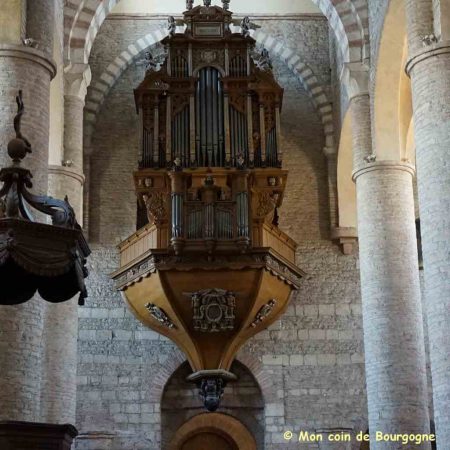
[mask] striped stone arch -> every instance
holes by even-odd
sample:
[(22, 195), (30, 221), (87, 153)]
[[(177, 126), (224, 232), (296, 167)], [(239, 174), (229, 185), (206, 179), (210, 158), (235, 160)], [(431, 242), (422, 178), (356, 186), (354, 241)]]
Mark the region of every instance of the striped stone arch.
[[(104, 101), (117, 81), (128, 67), (140, 57), (147, 50), (157, 43), (167, 35), (167, 31), (163, 29), (157, 29), (132, 44), (110, 63), (104, 73), (89, 86), (85, 107), (85, 117), (84, 138), (86, 146), (90, 146), (91, 140), (98, 114)], [(270, 51), (271, 55), (280, 58), (294, 73), (309, 95), (322, 121), (326, 138), (326, 145), (332, 147), (334, 136), (332, 106), (321, 84), (310, 67), (303, 63), (300, 58), (292, 49), (288, 48), (280, 41), (258, 30), (253, 33), (253, 38), (259, 43), (263, 45)]]
[(129, 45), (127, 49), (121, 52), (107, 67), (103, 74), (89, 86), (85, 104), (84, 129), (84, 137), (86, 145), (89, 146), (90, 142), (97, 118), (97, 115), (100, 110), (103, 103), (112, 88), (124, 72), (132, 63), (137, 61), (142, 56), (144, 52), (150, 49), (164, 38), (167, 34), (167, 30), (163, 29), (156, 29), (138, 40), (134, 43)]
[(332, 106), (328, 98), (322, 85), (310, 67), (306, 64), (302, 62), (300, 56), (280, 41), (269, 35), (259, 30), (252, 33), (252, 37), (259, 43), (263, 45), (269, 51), (271, 56), (275, 56), (282, 60), (291, 70), (303, 86), (310, 97), (317, 110), (322, 122), (326, 139), (326, 146), (333, 147), (334, 142), (334, 130)]
[[(369, 55), (368, 48), (368, 15), (367, 0), (312, 0), (320, 9), (328, 21), (335, 34), (344, 62), (360, 61)], [(66, 62), (79, 63), (88, 63), (91, 50), (96, 36), (103, 22), (111, 11), (121, 0), (67, 0), (64, 13), (65, 53)]]

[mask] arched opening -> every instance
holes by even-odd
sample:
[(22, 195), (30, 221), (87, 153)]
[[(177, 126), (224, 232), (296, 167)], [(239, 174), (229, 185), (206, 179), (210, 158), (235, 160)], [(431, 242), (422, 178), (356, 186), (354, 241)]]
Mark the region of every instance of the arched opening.
[(207, 450), (213, 448), (216, 450), (256, 450), (256, 441), (250, 432), (241, 422), (229, 415), (217, 413), (203, 413), (195, 416), (184, 423), (176, 432), (167, 450)]
[[(252, 437), (258, 448), (264, 448), (264, 429), (265, 425), (264, 402), (260, 387), (249, 369), (240, 362), (234, 361), (230, 370), (239, 378), (236, 382), (230, 383), (226, 386), (218, 416), (222, 417), (219, 423), (223, 423), (224, 417), (229, 417), (239, 423)], [(182, 445), (183, 440), (179, 441), (175, 447), (171, 446), (174, 438), (184, 425), (192, 419), (203, 416), (204, 408), (195, 385), (185, 380), (192, 372), (189, 365), (186, 361), (173, 374), (165, 386), (161, 401), (161, 430), (162, 450), (180, 449), (186, 450), (192, 447), (184, 449)], [(192, 435), (211, 432), (199, 426), (192, 428), (199, 432)], [(221, 436), (224, 440), (223, 434), (216, 430), (213, 434)], [(198, 437), (199, 445), (207, 436)], [(212, 442), (219, 444), (221, 440), (214, 437)], [(215, 414), (207, 413), (208, 420)], [(197, 438), (188, 445), (196, 443)], [(214, 446), (208, 443), (208, 449)], [(234, 441), (231, 439), (231, 446), (231, 450)], [(222, 448), (218, 446), (215, 450)]]

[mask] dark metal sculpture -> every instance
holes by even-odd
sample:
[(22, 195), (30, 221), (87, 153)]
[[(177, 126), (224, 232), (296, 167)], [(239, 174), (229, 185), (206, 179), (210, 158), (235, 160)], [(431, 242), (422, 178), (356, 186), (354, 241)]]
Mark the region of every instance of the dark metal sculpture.
[[(19, 304), (28, 300), (38, 291), (42, 298), (50, 302), (60, 302), (68, 300), (79, 292), (79, 304), (83, 304), (87, 295), (84, 279), (87, 275), (85, 264), (90, 251), (75, 217), (74, 211), (67, 199), (61, 200), (46, 196), (33, 195), (28, 189), (32, 188), (32, 173), (20, 165), (26, 154), (32, 152), (31, 145), (21, 132), (21, 120), (24, 113), (24, 107), (21, 90), (16, 98), (18, 110), (14, 120), (15, 138), (8, 143), (8, 154), (12, 160), (12, 166), (0, 169), (0, 181), (4, 183), (0, 191), (0, 277), (2, 281), (0, 292), (0, 304), (6, 305)], [(38, 222), (30, 211), (30, 208), (51, 217), (52, 225)]]
[(205, 407), (208, 411), (213, 412), (217, 410), (220, 404), (220, 402), (223, 396), (225, 382), (220, 378), (206, 378), (201, 381), (199, 394), (203, 401)]

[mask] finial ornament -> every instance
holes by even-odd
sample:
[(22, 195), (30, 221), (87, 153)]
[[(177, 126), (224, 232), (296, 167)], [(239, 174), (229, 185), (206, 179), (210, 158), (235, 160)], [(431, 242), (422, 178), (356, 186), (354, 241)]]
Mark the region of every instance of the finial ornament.
[(194, 0), (186, 0), (186, 9), (188, 10), (192, 10), (194, 2)]
[(25, 109), (22, 97), (22, 92), (21, 89), (16, 97), (17, 108), (17, 113), (14, 119), (14, 129), (16, 134), (16, 138), (12, 139), (8, 144), (8, 153), (11, 158), (17, 163), (25, 157), (27, 153), (31, 153), (32, 151), (30, 142), (22, 135), (21, 130), (21, 120)]
[(211, 5), (211, 0), (204, 0), (204, 6), (206, 7), (210, 7)]
[(226, 11), (230, 10), (229, 9), (230, 0), (222, 0), (223, 8)]

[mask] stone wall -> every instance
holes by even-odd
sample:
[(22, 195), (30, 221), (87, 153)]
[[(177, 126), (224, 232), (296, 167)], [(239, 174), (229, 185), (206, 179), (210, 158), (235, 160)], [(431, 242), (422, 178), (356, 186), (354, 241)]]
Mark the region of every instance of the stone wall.
[[(310, 97), (298, 79), (284, 63), (274, 59), (275, 75), (285, 91), (281, 121), (285, 166), (290, 172), (284, 205), (280, 213), (280, 226), (299, 243), (296, 262), (307, 274), (285, 315), (272, 326), (254, 338), (241, 350), (238, 358), (251, 372), (258, 382), (264, 402), (264, 414), (253, 412), (256, 423), (263, 420), (265, 450), (275, 450), (283, 441), (283, 431), (313, 430), (330, 427), (353, 427), (358, 430), (367, 428), (358, 265), (357, 256), (343, 256), (338, 247), (329, 241), (329, 214), (326, 159), (323, 154), (324, 140), (323, 126)], [(143, 77), (143, 67), (131, 65), (112, 89), (101, 110), (92, 140), (90, 218), (92, 256), (90, 260), (89, 297), (86, 307), (80, 308), (77, 425), (82, 434), (77, 442), (77, 449), (159, 449), (161, 437), (161, 418), (168, 417), (168, 396), (162, 397), (164, 385), (184, 360), (170, 341), (143, 327), (132, 317), (108, 276), (119, 266), (115, 244), (135, 230), (136, 204), (131, 172), (136, 168), (138, 151), (138, 127), (134, 107), (132, 90)], [(295, 21), (259, 21), (267, 33), (275, 36), (296, 50), (315, 71), (330, 94), (330, 68), (328, 31), (325, 20), (305, 19)], [(93, 48), (92, 65), (95, 80), (117, 55), (123, 47), (148, 32), (149, 22), (141, 20), (106, 20)], [(316, 447), (292, 441), (286, 448), (306, 449)]]

